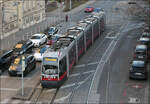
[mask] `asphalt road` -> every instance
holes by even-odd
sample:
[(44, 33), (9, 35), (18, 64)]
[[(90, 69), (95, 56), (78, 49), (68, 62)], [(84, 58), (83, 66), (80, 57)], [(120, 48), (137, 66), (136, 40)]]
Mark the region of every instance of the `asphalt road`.
[[(72, 70), (68, 79), (64, 84), (58, 91), (53, 102), (60, 103), (87, 103), (90, 98), (90, 93), (93, 80), (95, 73), (99, 74), (95, 85), (96, 89), (93, 98), (93, 102), (95, 102), (94, 100), (97, 100), (97, 103), (136, 103), (135, 101), (142, 103), (147, 101), (149, 94), (149, 79), (146, 81), (141, 81), (129, 80), (128, 75), (128, 70), (130, 67), (130, 62), (132, 58), (134, 47), (135, 49), (136, 42), (141, 33), (142, 23), (138, 22), (130, 21), (127, 16), (122, 10), (123, 9), (116, 10), (115, 6), (118, 1), (116, 0), (112, 1), (110, 0), (106, 1), (102, 0), (103, 1), (97, 1), (93, 4), (89, 4), (91, 6), (104, 8), (106, 13), (107, 19), (107, 26), (106, 30), (95, 42), (92, 47), (90, 47), (88, 51), (82, 57), (76, 66)], [(23, 102), (26, 103), (32, 103), (32, 101), (11, 100), (10, 98), (15, 95), (15, 94), (21, 86), (21, 78), (15, 77), (9, 77), (7, 73), (8, 72), (4, 72), (1, 78), (1, 103), (13, 103), (15, 104)], [(25, 79), (25, 86), (33, 87), (39, 80), (40, 70), (40, 63), (37, 63), (36, 69), (29, 74)], [(61, 29), (65, 29), (64, 24), (67, 28), (68, 25), (72, 25), (83, 18), (90, 14), (84, 13), (83, 10), (79, 10), (78, 12), (72, 15), (70, 24), (65, 25), (63, 22), (60, 27)], [(46, 89), (40, 96), (37, 102), (49, 102), (51, 94), (53, 94), (53, 90)], [(37, 89), (41, 89), (40, 84)], [(60, 31), (64, 33), (64, 30)]]

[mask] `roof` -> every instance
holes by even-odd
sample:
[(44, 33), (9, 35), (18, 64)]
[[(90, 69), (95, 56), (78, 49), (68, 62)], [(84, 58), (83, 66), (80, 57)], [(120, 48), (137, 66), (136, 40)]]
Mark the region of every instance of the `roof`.
[(61, 56), (62, 52), (58, 51), (49, 50), (49, 48), (43, 55), (43, 57), (53, 57), (57, 58), (57, 57)]
[(83, 28), (86, 28), (89, 24), (87, 22), (83, 21), (78, 21), (80, 22), (76, 25)]
[(93, 17), (89, 17), (84, 20), (86, 21), (93, 21), (97, 19)]
[(78, 36), (81, 31), (82, 33), (82, 30), (76, 27), (73, 27), (67, 30), (67, 35), (74, 36)]
[(141, 67), (144, 66), (145, 62), (141, 60), (134, 60), (132, 63), (133, 66)]
[(145, 45), (137, 45), (136, 48), (136, 50), (141, 49), (147, 49), (147, 46)]
[(37, 34), (31, 35), (34, 36), (40, 36), (44, 34), (42, 33)]
[(149, 41), (150, 39), (148, 38), (141, 38), (138, 40), (143, 41)]

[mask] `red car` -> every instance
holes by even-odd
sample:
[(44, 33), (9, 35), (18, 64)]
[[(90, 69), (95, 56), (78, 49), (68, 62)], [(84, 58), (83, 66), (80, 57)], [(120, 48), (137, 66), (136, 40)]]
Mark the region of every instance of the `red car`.
[(94, 8), (92, 7), (86, 7), (84, 12), (93, 12), (94, 10)]

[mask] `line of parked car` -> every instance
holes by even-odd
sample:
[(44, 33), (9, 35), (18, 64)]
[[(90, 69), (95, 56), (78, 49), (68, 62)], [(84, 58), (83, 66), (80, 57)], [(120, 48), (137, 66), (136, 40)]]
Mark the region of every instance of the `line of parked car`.
[(149, 28), (145, 28), (139, 40), (138, 39), (138, 44), (136, 46), (134, 53), (133, 61), (131, 63), (131, 68), (129, 70), (129, 78), (132, 79), (145, 79), (146, 81), (148, 74), (147, 66), (149, 61), (150, 55), (150, 30)]
[(25, 66), (24, 75), (26, 75), (30, 72), (36, 68), (36, 61), (41, 61), (42, 59), (42, 55), (50, 45), (51, 45), (58, 40), (57, 39), (61, 36), (61, 34), (57, 34), (58, 30), (58, 28), (56, 27), (51, 27), (46, 30), (45, 31), (44, 33), (40, 33), (32, 35), (30, 39), (28, 40), (22, 40), (17, 43), (13, 48), (13, 49), (4, 53), (0, 56), (0, 76), (4, 71), (8, 70), (8, 74), (11, 76), (19, 76), (21, 75), (22, 67), (22, 56), (26, 57), (25, 58)]

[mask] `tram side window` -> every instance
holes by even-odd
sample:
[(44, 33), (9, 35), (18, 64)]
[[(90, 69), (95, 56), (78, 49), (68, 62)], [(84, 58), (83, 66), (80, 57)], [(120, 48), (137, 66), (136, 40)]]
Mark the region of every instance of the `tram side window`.
[(60, 61), (59, 65), (60, 63), (59, 69), (60, 67), (60, 72), (65, 72), (67, 70), (66, 57), (65, 57)]

